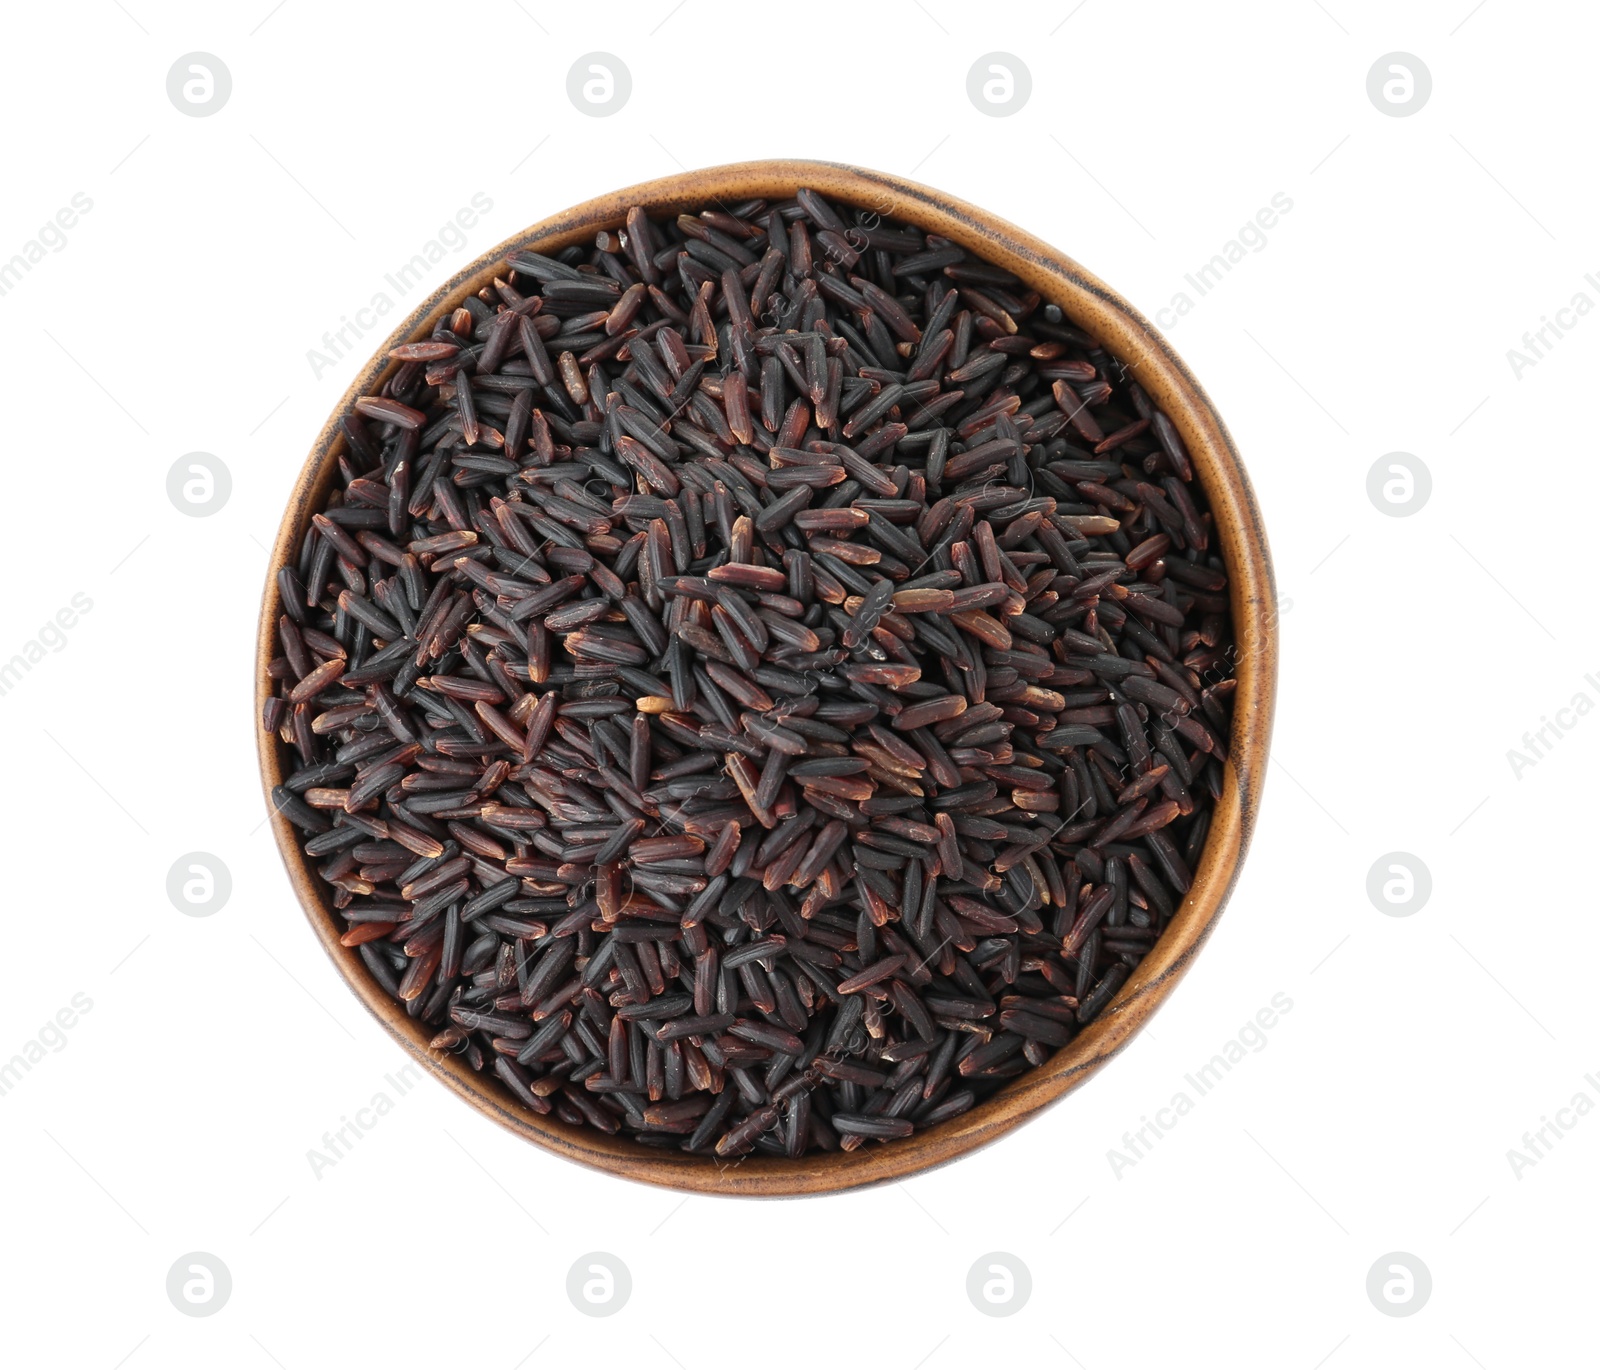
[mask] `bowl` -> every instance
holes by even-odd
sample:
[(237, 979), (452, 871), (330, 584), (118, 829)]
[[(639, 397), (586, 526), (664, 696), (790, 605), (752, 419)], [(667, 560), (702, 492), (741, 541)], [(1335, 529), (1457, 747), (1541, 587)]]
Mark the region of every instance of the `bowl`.
[(480, 1112), (544, 1150), (616, 1176), (698, 1194), (789, 1196), (834, 1192), (893, 1181), (956, 1159), (1005, 1135), (1084, 1083), (1130, 1041), (1184, 975), (1221, 915), (1240, 869), (1259, 805), (1274, 705), (1277, 645), (1273, 573), (1260, 512), (1237, 449), (1198, 381), (1155, 328), (1121, 297), (1063, 253), (984, 210), (902, 178), (839, 163), (772, 159), (683, 173), (609, 193), (535, 224), (478, 258), (416, 307), (364, 366), (323, 427), (293, 487), (272, 552), (257, 637), (255, 729), (266, 799), (287, 774), (287, 748), (259, 727), (281, 608), (275, 573), (295, 552), (330, 488), (345, 441), (339, 421), (399, 365), (386, 357), (393, 346), (427, 337), (435, 321), (492, 281), (509, 255), (526, 248), (547, 254), (623, 225), (628, 207), (640, 204), (652, 218), (711, 203), (790, 198), (800, 188), (937, 233), (1019, 277), (1127, 366), (1180, 432), (1210, 503), (1226, 571), (1238, 654), (1234, 717), (1224, 784), (1192, 887), (1158, 941), (1098, 1018), (1052, 1057), (959, 1117), (901, 1140), (789, 1159), (751, 1153), (735, 1163), (661, 1150), (531, 1112), (492, 1076), (479, 1075), (455, 1056), (428, 1049), (430, 1034), (375, 982), (355, 949), (340, 945), (341, 930), (325, 888), (287, 820), (274, 812), (271, 823), (293, 887), (312, 928), (349, 987), (409, 1055)]

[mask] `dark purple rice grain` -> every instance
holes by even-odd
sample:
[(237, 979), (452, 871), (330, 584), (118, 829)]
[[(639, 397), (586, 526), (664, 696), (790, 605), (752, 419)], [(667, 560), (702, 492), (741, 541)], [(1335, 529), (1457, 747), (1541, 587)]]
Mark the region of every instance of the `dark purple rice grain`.
[(947, 1122), (1073, 1040), (1119, 990), (1178, 910), (1202, 855), (1226, 761), (1235, 650), (1211, 515), (1178, 430), (1115, 360), (1013, 277), (940, 238), (804, 192), (654, 223), (638, 208), (587, 247), (513, 255), (498, 280), (392, 356), (398, 368), (344, 419), (340, 479), (278, 583), (283, 613), (263, 726), (281, 739), (291, 769), (272, 806), (295, 826), (372, 978), (475, 1070), (491, 1070), (525, 1108), (707, 1156), (855, 1148)]

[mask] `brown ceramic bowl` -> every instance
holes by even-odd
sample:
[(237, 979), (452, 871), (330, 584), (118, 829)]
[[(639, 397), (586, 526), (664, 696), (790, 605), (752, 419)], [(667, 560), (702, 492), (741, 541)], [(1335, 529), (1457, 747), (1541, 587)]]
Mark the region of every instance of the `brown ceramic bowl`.
[(688, 172), (613, 192), (539, 222), (478, 258), (414, 310), (359, 373), (320, 433), (291, 493), (273, 552), (258, 631), (255, 716), (263, 783), (268, 795), (286, 774), (287, 749), (259, 727), (280, 610), (275, 569), (293, 560), (313, 513), (323, 507), (344, 442), (339, 423), (358, 396), (373, 393), (396, 364), (386, 360), (391, 346), (427, 337), (435, 321), (492, 281), (508, 255), (525, 248), (550, 253), (622, 225), (628, 207), (641, 204), (651, 216), (755, 198), (789, 198), (801, 186), (941, 235), (1017, 275), (1127, 365), (1180, 431), (1210, 501), (1227, 570), (1239, 653), (1234, 721), (1225, 785), (1192, 889), (1158, 942), (1097, 1020), (1044, 1065), (1019, 1077), (964, 1115), (903, 1140), (789, 1160), (752, 1154), (734, 1165), (650, 1148), (528, 1111), (492, 1077), (475, 1073), (455, 1056), (428, 1050), (429, 1034), (373, 981), (355, 950), (344, 947), (327, 892), (287, 821), (274, 815), (273, 828), (295, 892), (317, 936), (355, 994), (410, 1055), (485, 1115), (548, 1151), (617, 1176), (683, 1190), (724, 1195), (781, 1196), (832, 1192), (894, 1180), (955, 1159), (1002, 1136), (1078, 1087), (1128, 1043), (1184, 974), (1221, 914), (1239, 871), (1257, 812), (1272, 719), (1277, 651), (1272, 570), (1260, 512), (1234, 442), (1197, 381), (1157, 331), (1121, 297), (1057, 249), (984, 211), (906, 180), (842, 164), (805, 161), (761, 161)]

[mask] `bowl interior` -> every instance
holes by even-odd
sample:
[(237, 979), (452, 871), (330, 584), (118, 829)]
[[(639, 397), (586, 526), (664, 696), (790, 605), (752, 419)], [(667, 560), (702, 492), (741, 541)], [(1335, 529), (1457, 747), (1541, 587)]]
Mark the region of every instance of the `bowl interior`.
[(769, 1196), (826, 1192), (889, 1181), (951, 1160), (1002, 1135), (1079, 1085), (1126, 1044), (1184, 974), (1221, 912), (1239, 870), (1257, 807), (1271, 725), (1276, 668), (1275, 596), (1265, 534), (1253, 492), (1230, 436), (1194, 377), (1151, 325), (1108, 287), (1047, 244), (979, 209), (902, 179), (835, 163), (771, 160), (686, 173), (611, 193), (533, 226), (483, 255), (424, 301), (379, 349), (335, 407), (297, 479), (274, 547), (258, 630), (255, 727), (266, 795), (287, 775), (287, 748), (259, 728), (280, 608), (275, 570), (293, 560), (310, 521), (329, 493), (345, 441), (339, 424), (358, 396), (373, 393), (398, 364), (386, 360), (392, 346), (426, 337), (437, 320), (502, 273), (505, 257), (525, 248), (549, 254), (623, 224), (629, 206), (640, 205), (653, 217), (711, 204), (787, 198), (807, 186), (834, 200), (937, 233), (1018, 276), (1122, 362), (1179, 430), (1211, 506), (1227, 572), (1236, 646), (1234, 719), (1224, 786), (1191, 889), (1161, 937), (1099, 1017), (1043, 1065), (1020, 1076), (964, 1115), (901, 1140), (789, 1160), (754, 1154), (728, 1162), (664, 1151), (528, 1111), (497, 1081), (426, 1045), (431, 1034), (375, 983), (355, 949), (346, 948), (326, 890), (288, 821), (274, 813), (273, 829), (298, 899), (320, 940), (355, 994), (413, 1057), (462, 1097), (503, 1125), (545, 1149), (612, 1174), (693, 1192)]

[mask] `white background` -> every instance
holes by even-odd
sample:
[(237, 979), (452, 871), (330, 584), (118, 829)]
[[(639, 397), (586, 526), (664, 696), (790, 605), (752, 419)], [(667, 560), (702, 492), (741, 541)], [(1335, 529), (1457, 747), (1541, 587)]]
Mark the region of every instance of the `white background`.
[[(1520, 1176), (1506, 1154), (1580, 1091), (1599, 1103), (1592, 781), (1600, 719), (1587, 716), (1519, 779), (1506, 753), (1600, 674), (1593, 619), (1594, 377), (1600, 320), (1590, 315), (1518, 379), (1506, 353), (1600, 272), (1593, 162), (1595, 11), (1578, 5), (1356, 3), (962, 5), (944, 0), (841, 6), (549, 4), (80, 3), (10, 9), (0, 69), (5, 148), (0, 263), (81, 191), (94, 207), (0, 302), (7, 582), (0, 604), (0, 661), (82, 592), (94, 607), (0, 702), (7, 864), (0, 1062), (80, 993), (93, 1007), (1, 1100), (0, 1334), (8, 1364), (96, 1368), (546, 1364), (984, 1366), (1516, 1367), (1591, 1358), (1598, 1119), (1589, 1114)], [(251, 723), (252, 632), (280, 507), (317, 429), (379, 334), (317, 378), (306, 356), (479, 191), (494, 205), (426, 286), (527, 224), (603, 191), (681, 169), (769, 155), (845, 159), (921, 180), (992, 210), (1068, 251), (1152, 316), (1278, 191), (1294, 208), (1170, 333), (1239, 440), (1266, 514), (1282, 597), (1283, 672), (1264, 810), (1238, 890), (1213, 939), (1147, 1033), (1089, 1085), (1004, 1142), (934, 1174), (844, 1198), (762, 1203), (684, 1197), (590, 1174), (531, 1149), (424, 1080), (336, 1166), (314, 1175), (306, 1152), (381, 1089), (404, 1057), (346, 991), (303, 922), (263, 819)], [(1116, 1173), (1107, 1156), (1278, 993), (1294, 1008), (1139, 1162)], [(211, 852), (232, 872), (232, 899), (211, 918), (183, 917), (164, 892), (169, 866), (189, 851)], [(1412, 452), (1432, 471), (1433, 497), (1411, 518), (1386, 517), (1366, 496), (1367, 470), (1390, 451)], [(591, 1250), (627, 1263), (634, 1294), (616, 1317), (587, 1319), (567, 1300), (567, 1269)], [(198, 1250), (228, 1265), (234, 1293), (215, 1317), (180, 1317), (164, 1291), (171, 1263)], [(586, 117), (566, 97), (568, 67), (597, 48), (628, 64), (632, 99), (611, 118)], [(1394, 1250), (1427, 1264), (1434, 1293), (1416, 1317), (1383, 1317), (1366, 1297), (1368, 1267)], [(1015, 1317), (983, 1317), (964, 1294), (972, 1262), (997, 1250), (1026, 1263), (1034, 1292)], [(234, 90), (218, 114), (186, 118), (166, 97), (168, 67), (197, 49), (226, 62)], [(1013, 117), (988, 118), (966, 98), (968, 68), (994, 50), (1027, 62), (1033, 95)], [(1422, 58), (1434, 88), (1419, 114), (1387, 118), (1366, 96), (1367, 69), (1396, 49)], [(232, 498), (211, 518), (187, 518), (166, 497), (168, 467), (199, 449), (231, 470)], [(1383, 916), (1365, 893), (1373, 861), (1398, 849), (1432, 871), (1432, 899), (1412, 917)]]

